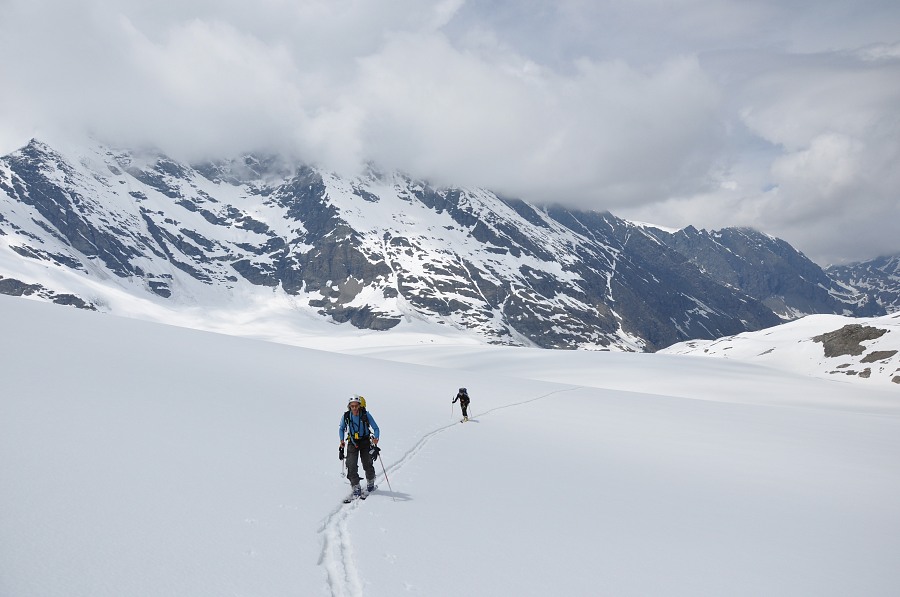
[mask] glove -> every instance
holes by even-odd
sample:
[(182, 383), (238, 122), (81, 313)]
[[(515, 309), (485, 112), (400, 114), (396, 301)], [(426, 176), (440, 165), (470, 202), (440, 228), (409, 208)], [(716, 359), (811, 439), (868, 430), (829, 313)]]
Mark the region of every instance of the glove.
[(339, 447), (339, 460), (344, 460), (345, 455), (344, 454), (344, 447), (345, 446), (341, 445)]
[(369, 450), (369, 454), (371, 457), (372, 463), (376, 461), (380, 452), (380, 448), (375, 445), (372, 445)]

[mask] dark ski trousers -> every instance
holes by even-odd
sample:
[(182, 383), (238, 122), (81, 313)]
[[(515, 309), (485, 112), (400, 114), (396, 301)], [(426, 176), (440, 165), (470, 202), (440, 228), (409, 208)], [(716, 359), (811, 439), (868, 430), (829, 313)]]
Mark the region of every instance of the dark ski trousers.
[(467, 417), (467, 414), (468, 402), (463, 402), (461, 401), (460, 403), (463, 417)]
[(370, 442), (369, 438), (360, 438), (355, 445), (352, 440), (347, 443), (346, 463), (347, 467), (347, 477), (353, 486), (360, 484), (360, 477), (358, 473), (358, 457), (361, 458), (367, 480), (374, 480), (376, 475), (371, 457), (369, 453), (370, 446)]

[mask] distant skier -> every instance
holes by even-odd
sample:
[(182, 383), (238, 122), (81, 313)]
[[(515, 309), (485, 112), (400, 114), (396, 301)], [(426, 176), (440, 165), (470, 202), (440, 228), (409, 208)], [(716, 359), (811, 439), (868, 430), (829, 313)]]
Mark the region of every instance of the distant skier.
[(460, 403), (463, 416), (462, 422), (468, 421), (467, 410), (468, 406), (470, 402), (470, 399), (467, 393), (467, 389), (463, 387), (464, 388), (460, 388), (456, 396), (451, 403), (456, 403), (458, 399)]
[[(358, 459), (362, 460), (367, 482), (366, 492), (372, 492), (375, 488), (375, 472), (373, 464), (373, 456), (370, 450), (378, 444), (380, 433), (379, 427), (374, 419), (361, 404), (361, 396), (355, 395), (348, 402), (348, 409), (342, 417), (339, 429), (341, 452), (345, 446), (345, 433), (347, 449), (346, 455), (347, 477), (352, 484), (352, 497), (362, 497), (362, 492), (360, 486), (361, 479), (358, 473)], [(372, 451), (377, 459), (377, 448)]]

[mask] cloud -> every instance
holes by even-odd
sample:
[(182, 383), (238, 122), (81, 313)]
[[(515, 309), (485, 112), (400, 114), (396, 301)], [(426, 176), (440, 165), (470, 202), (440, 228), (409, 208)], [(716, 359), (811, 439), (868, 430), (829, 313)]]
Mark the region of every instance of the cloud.
[(21, 59), (0, 61), (0, 149), (4, 154), (32, 137), (89, 133), (118, 145), (152, 144), (186, 159), (270, 149), (347, 174), (369, 160), (444, 184), (482, 186), (527, 199), (612, 212), (672, 226), (752, 225), (787, 239), (821, 262), (900, 251), (900, 232), (890, 224), (897, 221), (900, 83), (900, 6), (879, 0), (808, 2), (701, 0), (596, 3), (585, 0), (382, 0), (262, 0), (255, 2), (196, 0), (162, 4), (139, 0), (5, 0), (0, 25), (0, 52)]
[(378, 7), (369, 2), (292, 2), (268, 0), (259, 3), (190, 1), (164, 6), (151, 2), (95, 0), (82, 2), (11, 0), (0, 25), (0, 47), (6, 55), (24, 55), (24, 60), (3, 62), (0, 73), (9, 86), (0, 101), (6, 130), (24, 131), (26, 122), (35, 130), (86, 129), (99, 136), (128, 143), (140, 139), (185, 154), (249, 150), (265, 145), (293, 149), (317, 161), (321, 150), (327, 159), (333, 142), (323, 138), (323, 125), (337, 122), (333, 112), (340, 109), (340, 97), (352, 95), (357, 59), (377, 51), (389, 26), (423, 29), (438, 27), (452, 12), (452, 1), (420, 9), (417, 2), (400, 0)]
[[(900, 178), (895, 164), (900, 163), (900, 119), (896, 110), (900, 103), (900, 61), (892, 47), (878, 46), (851, 53), (844, 52), (824, 53), (811, 56), (768, 56), (732, 91), (738, 119), (752, 136), (772, 146), (761, 169), (741, 176), (746, 188), (738, 196), (723, 200), (724, 205), (741, 205), (731, 218), (744, 216), (745, 223), (785, 237), (819, 261), (834, 262), (863, 259), (900, 251)], [(747, 151), (738, 156), (747, 163)]]
[[(583, 200), (601, 196), (611, 205), (672, 192), (706, 161), (716, 127), (716, 91), (693, 58), (675, 57), (644, 73), (620, 61), (578, 60), (571, 73), (558, 73), (528, 59), (500, 42), (455, 45), (440, 29), (460, 7), (458, 2), (439, 2), (411, 11), (412, 2), (394, 2), (376, 18), (368, 3), (301, 3), (297, 9), (280, 2), (263, 3), (271, 10), (285, 10), (286, 26), (279, 30), (266, 29), (259, 14), (251, 18), (239, 4), (227, 4), (214, 17), (207, 3), (190, 3), (152, 15), (144, 4), (132, 2), (117, 12), (112, 4), (96, 1), (85, 7), (57, 11), (22, 8), (53, 43), (30, 55), (28, 64), (8, 72), (17, 92), (6, 107), (8, 113), (23, 113), (46, 125), (83, 125), (99, 137), (127, 144), (145, 140), (182, 155), (251, 150), (267, 145), (290, 150), (314, 162), (346, 172), (370, 159), (449, 182), (484, 185), (533, 198)], [(26, 33), (20, 32), (9, 45), (24, 45)]]
[(718, 130), (716, 90), (692, 59), (672, 60), (650, 73), (639, 72), (620, 62), (600, 63), (582, 59), (573, 74), (561, 75), (523, 59), (495, 61), (479, 52), (458, 50), (442, 37), (405, 36), (393, 40), (377, 55), (362, 60), (360, 82), (361, 110), (372, 110), (366, 121), (365, 144), (392, 165), (458, 184), (482, 184), (505, 192), (550, 201), (563, 199), (590, 205), (600, 197), (611, 206), (678, 188), (695, 163), (707, 161)]

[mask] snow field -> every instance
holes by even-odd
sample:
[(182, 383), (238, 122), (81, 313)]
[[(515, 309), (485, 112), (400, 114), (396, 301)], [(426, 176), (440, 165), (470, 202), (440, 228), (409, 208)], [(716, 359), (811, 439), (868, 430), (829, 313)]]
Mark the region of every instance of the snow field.
[[(351, 355), (299, 348), (78, 311), (28, 300), (0, 296), (0, 362), (4, 363), (0, 414), (0, 594), (20, 596), (301, 595), (691, 595), (894, 595), (900, 592), (900, 514), (895, 507), (900, 493), (900, 405), (894, 392), (824, 381), (720, 359), (429, 345), (365, 348)], [(379, 489), (368, 500), (344, 506), (339, 502), (349, 489), (336, 456), (338, 422), (349, 394), (363, 394), (382, 430), (382, 457), (393, 491), (376, 461)], [(472, 421), (461, 425), (449, 403), (460, 385), (470, 388)]]

